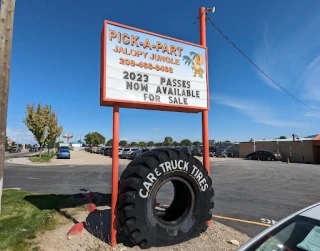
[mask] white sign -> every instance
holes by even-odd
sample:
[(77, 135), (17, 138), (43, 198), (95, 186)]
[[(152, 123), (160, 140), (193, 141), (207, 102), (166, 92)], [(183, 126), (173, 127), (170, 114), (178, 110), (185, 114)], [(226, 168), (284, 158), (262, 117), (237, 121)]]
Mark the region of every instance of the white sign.
[(73, 134), (71, 133), (64, 133), (63, 136), (63, 138), (72, 138), (73, 136)]
[(101, 90), (101, 105), (114, 105), (116, 102), (119, 106), (147, 109), (174, 110), (178, 107), (186, 111), (189, 109), (199, 111), (208, 109), (207, 66), (206, 48), (193, 44), (144, 31), (106, 21), (102, 35)]

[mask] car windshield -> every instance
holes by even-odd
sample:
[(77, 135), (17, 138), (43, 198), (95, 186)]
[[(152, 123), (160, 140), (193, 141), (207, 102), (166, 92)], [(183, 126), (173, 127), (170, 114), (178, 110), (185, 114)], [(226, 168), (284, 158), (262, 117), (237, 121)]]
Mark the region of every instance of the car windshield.
[(130, 151), (130, 148), (127, 148), (122, 151)]
[(69, 150), (67, 149), (60, 149), (60, 152), (69, 152)]
[(315, 250), (316, 251), (320, 250), (320, 221), (306, 217), (302, 216), (296, 216), (294, 218), (265, 236), (257, 243), (253, 246), (248, 249), (248, 251), (274, 251), (303, 251), (301, 250), (311, 251)]

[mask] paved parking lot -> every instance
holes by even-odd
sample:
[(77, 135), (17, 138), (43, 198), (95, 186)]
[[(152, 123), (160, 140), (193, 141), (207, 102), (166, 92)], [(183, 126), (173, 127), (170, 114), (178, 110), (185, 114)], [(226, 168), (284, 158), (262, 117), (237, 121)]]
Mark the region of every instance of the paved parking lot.
[[(215, 192), (215, 215), (252, 221), (269, 223), (278, 220), (300, 209), (320, 201), (319, 185), (320, 175), (320, 166), (294, 163), (288, 164), (283, 162), (253, 161), (238, 159), (211, 158), (211, 175)], [(69, 194), (79, 193), (82, 187), (96, 192), (111, 193), (111, 158), (83, 152), (78, 155), (83, 157), (77, 162), (70, 162), (79, 154), (74, 152), (71, 160), (56, 160), (47, 166), (34, 166), (18, 165), (6, 163), (4, 184), (5, 188), (19, 187), (24, 190), (42, 193)], [(245, 224), (234, 221), (218, 219), (222, 222), (252, 236), (266, 228), (258, 225)], [(170, 196), (173, 190), (169, 188), (165, 189), (163, 195), (160, 199), (163, 204), (170, 203)], [(119, 168), (119, 174), (126, 168), (128, 160), (121, 160)], [(60, 166), (56, 163), (66, 163)]]

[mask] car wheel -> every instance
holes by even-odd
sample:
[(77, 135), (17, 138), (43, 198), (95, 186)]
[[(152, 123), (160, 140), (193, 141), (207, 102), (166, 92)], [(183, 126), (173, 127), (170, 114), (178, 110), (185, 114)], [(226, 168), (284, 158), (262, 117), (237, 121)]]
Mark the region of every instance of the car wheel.
[[(155, 246), (173, 245), (200, 235), (200, 233), (207, 229), (206, 221), (211, 220), (212, 216), (211, 210), (214, 206), (213, 198), (214, 194), (212, 187), (212, 181), (207, 172), (199, 160), (190, 155), (178, 150), (170, 149), (163, 149), (159, 150), (152, 150), (131, 161), (121, 176), (119, 184), (119, 193), (118, 202), (119, 218), (120, 224), (124, 232), (135, 245), (139, 245), (143, 249)], [(172, 182), (174, 189), (174, 197), (172, 203), (160, 217), (155, 208), (154, 203), (158, 191), (166, 182)]]
[(248, 156), (248, 159), (251, 160), (253, 158), (250, 156)]
[(272, 159), (269, 155), (267, 158), (268, 161), (271, 161)]

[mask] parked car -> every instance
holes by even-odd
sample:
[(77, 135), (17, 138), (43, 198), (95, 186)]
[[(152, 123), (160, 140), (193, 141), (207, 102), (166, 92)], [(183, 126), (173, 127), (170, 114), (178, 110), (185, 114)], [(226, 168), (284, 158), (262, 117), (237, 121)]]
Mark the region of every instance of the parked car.
[(119, 148), (119, 150), (118, 155), (121, 156), (123, 152), (124, 149), (123, 148)]
[(70, 152), (70, 148), (67, 146), (60, 146), (58, 149), (58, 151), (63, 150), (69, 150)]
[(91, 147), (90, 149), (90, 153), (96, 153), (96, 152), (98, 148), (99, 147)]
[(266, 150), (262, 151), (256, 151), (247, 155), (246, 158), (250, 160), (267, 160), (269, 161), (274, 160), (280, 160), (282, 159), (282, 155), (272, 151)]
[(22, 147), (12, 146), (9, 150), (10, 153), (14, 153), (21, 152), (22, 149), (20, 148)]
[(214, 157), (215, 153), (217, 150), (217, 149), (213, 147), (209, 147), (209, 155), (210, 157)]
[(99, 154), (100, 154), (101, 148), (102, 147), (98, 147), (95, 151), (94, 153)]
[(196, 148), (194, 148), (191, 152), (192, 155), (195, 156), (202, 156), (203, 154), (202, 148), (198, 147)]
[(294, 251), (319, 250), (320, 236), (320, 202), (311, 206), (301, 210), (285, 218), (274, 225), (268, 228), (250, 240), (237, 250), (239, 251), (253, 251), (257, 250), (266, 251)]
[(125, 148), (123, 151), (121, 156), (119, 157), (124, 159), (128, 158), (129, 158), (129, 157), (131, 154), (132, 153), (139, 148)]
[(142, 154), (142, 150), (141, 149), (137, 149), (131, 152), (131, 153), (127, 158), (132, 160), (133, 159), (137, 157)]
[(104, 154), (104, 151), (105, 147), (101, 147), (99, 153), (100, 154)]
[(29, 152), (38, 152), (38, 149), (34, 147), (30, 148), (29, 147)]
[(60, 148), (56, 155), (57, 157), (57, 159), (70, 159), (71, 155), (70, 154), (70, 150), (65, 148), (62, 148), (61, 150)]
[(106, 156), (110, 156), (111, 157), (112, 156), (112, 152), (113, 148), (111, 147), (107, 147), (109, 148), (105, 148), (104, 151), (104, 155)]
[(141, 154), (142, 153), (149, 151), (151, 149), (142, 149), (142, 150)]
[(214, 156), (219, 157), (233, 157), (233, 153), (230, 151), (226, 149), (220, 149), (216, 151), (214, 155)]
[(187, 153), (192, 154), (192, 150), (194, 150), (190, 147), (182, 147), (179, 149)]

